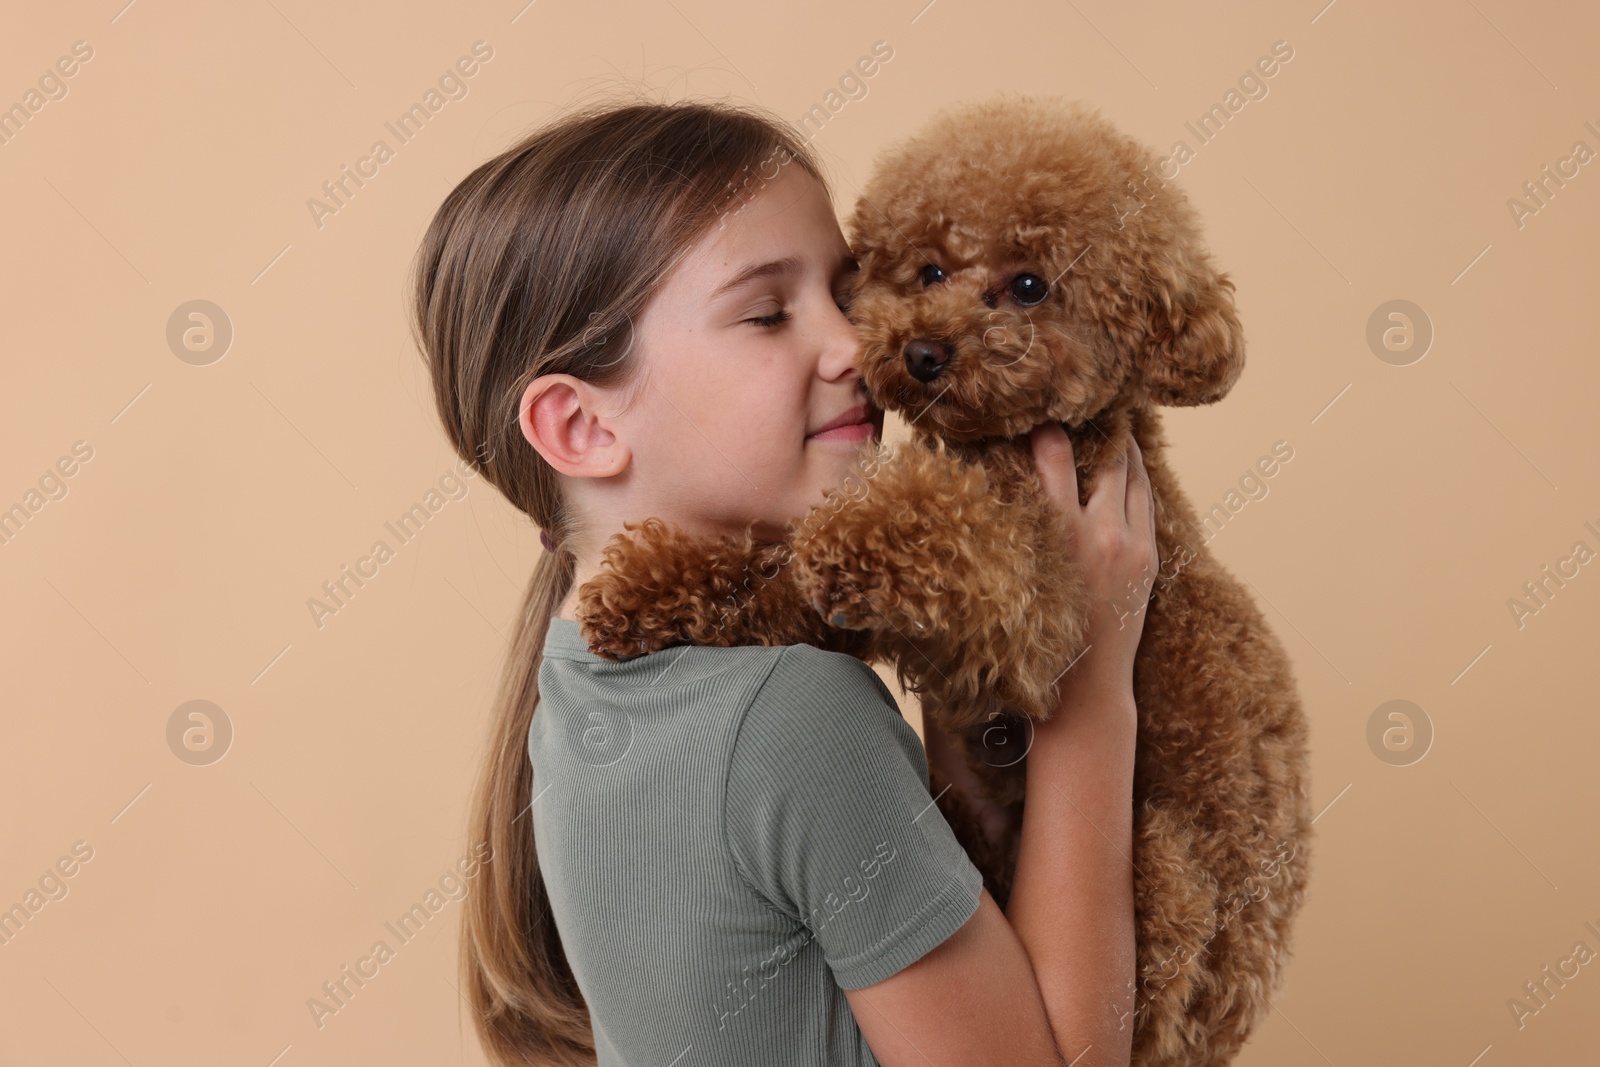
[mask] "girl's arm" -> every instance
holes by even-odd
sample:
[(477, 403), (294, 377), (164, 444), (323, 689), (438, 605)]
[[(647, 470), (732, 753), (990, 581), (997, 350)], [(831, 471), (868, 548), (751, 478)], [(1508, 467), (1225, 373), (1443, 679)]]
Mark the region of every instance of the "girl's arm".
[(1090, 643), (1063, 680), (1060, 706), (1048, 722), (1038, 724), (1028, 757), (1026, 797), (1018, 863), (1006, 917), (1027, 948), (1060, 1050), (1081, 1065), (1128, 1065), (1131, 1049), (1135, 960), (1132, 852), (1132, 784), (1137, 722), (1131, 674), (1149, 593), (1159, 563), (1154, 534), (1154, 501), (1136, 442), (1129, 435), (1125, 461), (1106, 471), (1087, 504), (1078, 509), (1069, 439), (1062, 433), (1034, 438), (1039, 470), (1047, 491), (1067, 514), (1091, 597)]
[(1135, 962), (1132, 864), (1132, 774), (1137, 715), (1128, 680), (1109, 677), (1097, 680), (1086, 674), (1067, 693), (1053, 719), (1038, 726), (1028, 758), (1028, 779), (1018, 862), (1006, 917), (1027, 950), (1058, 1047), (1078, 1067), (1130, 1063)]
[(1063, 681), (1061, 704), (1048, 722), (1037, 725), (1028, 758), (1028, 784), (1017, 868), (1007, 914), (983, 891), (975, 915), (948, 940), (887, 980), (845, 994), (876, 1059), (886, 1067), (926, 1064), (935, 1048), (941, 1060), (1088, 1067), (1126, 1066), (1130, 1059), (1135, 961), (1131, 854), (1132, 776), (1136, 724), (1131, 670), (1156, 564), (1153, 505), (1142, 461), (1130, 436), (1127, 460), (1104, 471), (1087, 505), (1079, 506), (1070, 442), (1054, 424), (1034, 430), (1033, 449), (1045, 489), (1061, 509), (1089, 584), (1092, 606), (1090, 644)]

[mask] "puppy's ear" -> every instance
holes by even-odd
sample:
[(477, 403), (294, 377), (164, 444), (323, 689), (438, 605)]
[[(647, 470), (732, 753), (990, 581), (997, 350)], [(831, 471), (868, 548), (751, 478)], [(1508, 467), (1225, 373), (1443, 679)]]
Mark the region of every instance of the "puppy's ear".
[(1227, 274), (1213, 270), (1201, 255), (1166, 261), (1146, 274), (1146, 337), (1137, 361), (1149, 401), (1162, 406), (1191, 406), (1214, 403), (1227, 394), (1243, 370), (1245, 347), (1243, 332), (1233, 303), (1234, 286)]

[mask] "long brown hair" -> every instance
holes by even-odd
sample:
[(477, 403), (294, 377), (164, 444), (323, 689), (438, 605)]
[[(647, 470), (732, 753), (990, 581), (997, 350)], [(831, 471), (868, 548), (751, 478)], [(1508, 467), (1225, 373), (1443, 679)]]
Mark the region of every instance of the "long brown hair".
[[(430, 224), (413, 265), (412, 333), (431, 373), (439, 415), (455, 450), (534, 522), (571, 544), (583, 531), (563, 500), (558, 475), (524, 439), (517, 423), (523, 390), (536, 377), (557, 372), (600, 385), (628, 385), (638, 374), (632, 327), (653, 292), (685, 252), (793, 161), (828, 189), (817, 160), (792, 128), (753, 106), (716, 102), (614, 102), (586, 105), (539, 129), (476, 168), (448, 194)], [(566, 550), (540, 555), (525, 594), (495, 706), (485, 760), (470, 807), (470, 839), (490, 846), (489, 861), (469, 883), (464, 905), (460, 960), (462, 988), (486, 1053), (493, 1063), (594, 1064), (596, 1060), (589, 1013), (561, 945), (535, 851), (530, 808), (534, 782), (526, 744), (539, 696), (537, 682), (549, 621), (571, 590), (575, 561)]]

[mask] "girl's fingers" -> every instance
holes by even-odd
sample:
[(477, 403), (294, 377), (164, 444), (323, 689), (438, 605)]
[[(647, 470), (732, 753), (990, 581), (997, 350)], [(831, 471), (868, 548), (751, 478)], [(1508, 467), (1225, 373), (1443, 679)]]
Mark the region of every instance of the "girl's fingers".
[(1046, 494), (1063, 508), (1078, 505), (1077, 478), (1073, 452), (1070, 439), (1059, 423), (1050, 422), (1038, 425), (1030, 433), (1030, 442), (1038, 475)]
[(1154, 504), (1148, 474), (1143, 464), (1142, 451), (1130, 432), (1128, 449), (1130, 474), (1127, 481), (1126, 510), (1131, 522), (1135, 517), (1153, 510)]
[(1100, 472), (1086, 510), (1096, 513), (1109, 508), (1126, 506), (1129, 459), (1128, 449), (1124, 446), (1113, 461), (1107, 464)]

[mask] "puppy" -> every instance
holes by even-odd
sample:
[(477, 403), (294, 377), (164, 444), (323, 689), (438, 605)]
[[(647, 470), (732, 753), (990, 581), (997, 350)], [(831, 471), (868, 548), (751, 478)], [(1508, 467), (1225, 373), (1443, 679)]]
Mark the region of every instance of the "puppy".
[(1082, 500), (1128, 429), (1138, 439), (1154, 495), (1159, 559), (1133, 675), (1140, 727), (1133, 788), (1138, 977), (1130, 999), (1136, 1065), (1221, 1064), (1231, 1059), (1267, 1007), (1285, 964), (1309, 869), (1308, 731), (1286, 653), (1247, 592), (1210, 554), (1195, 512), (1171, 473), (1158, 408), (1216, 403), (1242, 373), (1245, 346), (1228, 276), (1213, 267), (1196, 214), (1176, 185), (1159, 178), (1156, 155), (1081, 103), (1006, 95), (946, 112), (880, 159), (848, 226), (859, 264), (849, 311), (863, 341), (858, 363), (873, 400), (910, 423), (911, 441), (867, 455), (861, 479), (852, 479), (770, 546), (745, 537), (701, 542), (652, 519), (607, 545), (604, 573), (580, 590), (580, 619), (597, 654), (630, 654), (685, 642), (716, 645), (808, 643), (894, 664), (902, 686), (920, 696), (926, 716), (956, 738), (991, 802), (1004, 813), (997, 838), (950, 790), (939, 803), (1002, 908), (1009, 896), (1025, 789), (1027, 725), (1053, 713), (1062, 673), (1086, 642), (1086, 586), (1032, 463), (1026, 432), (1045, 420), (1062, 422), (1072, 440)]

